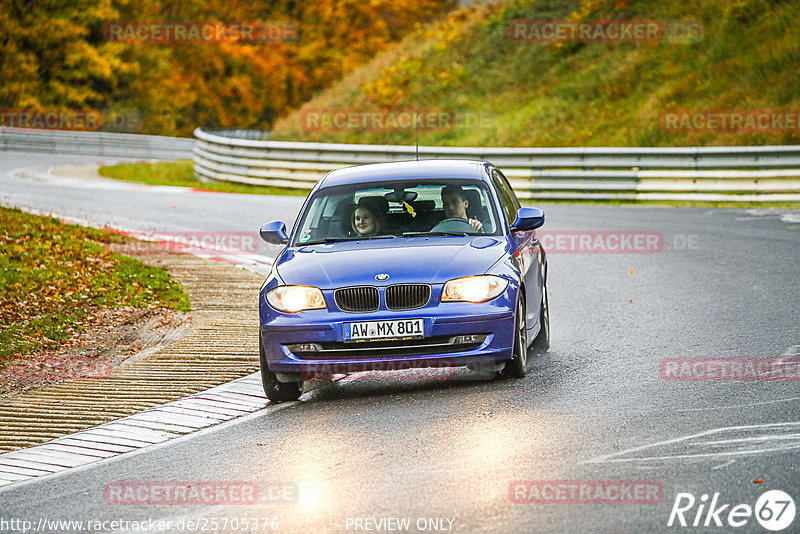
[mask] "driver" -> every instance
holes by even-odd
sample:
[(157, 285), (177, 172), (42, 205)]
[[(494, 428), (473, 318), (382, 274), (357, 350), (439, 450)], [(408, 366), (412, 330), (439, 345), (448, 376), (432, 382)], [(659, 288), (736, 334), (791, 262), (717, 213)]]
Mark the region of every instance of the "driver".
[(461, 186), (457, 185), (448, 185), (443, 188), (441, 194), (445, 216), (448, 218), (460, 218), (466, 221), (477, 231), (482, 231), (482, 223), (476, 219), (467, 217), (466, 210), (469, 205), (468, 201)]

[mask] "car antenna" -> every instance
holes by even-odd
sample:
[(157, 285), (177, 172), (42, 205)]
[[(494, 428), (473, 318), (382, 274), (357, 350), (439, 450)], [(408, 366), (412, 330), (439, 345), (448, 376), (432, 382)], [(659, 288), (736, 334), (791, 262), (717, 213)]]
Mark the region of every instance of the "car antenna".
[(415, 115), (415, 123), (416, 145), (416, 161), (419, 161), (419, 123), (417, 119), (418, 117), (418, 110), (416, 110)]

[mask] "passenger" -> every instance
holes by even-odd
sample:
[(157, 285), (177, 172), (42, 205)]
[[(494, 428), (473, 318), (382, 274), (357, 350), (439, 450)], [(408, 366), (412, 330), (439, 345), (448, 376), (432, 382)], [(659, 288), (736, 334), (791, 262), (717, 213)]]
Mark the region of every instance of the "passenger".
[(448, 185), (443, 188), (441, 194), (444, 211), (446, 218), (460, 218), (465, 220), (477, 231), (482, 231), (482, 224), (479, 220), (472, 218), (468, 218), (466, 211), (469, 203), (461, 186), (455, 185)]
[(351, 220), (351, 226), (358, 236), (366, 237), (375, 235), (383, 231), (386, 226), (385, 214), (378, 208), (374, 202), (369, 202), (368, 198), (362, 198), (355, 207)]

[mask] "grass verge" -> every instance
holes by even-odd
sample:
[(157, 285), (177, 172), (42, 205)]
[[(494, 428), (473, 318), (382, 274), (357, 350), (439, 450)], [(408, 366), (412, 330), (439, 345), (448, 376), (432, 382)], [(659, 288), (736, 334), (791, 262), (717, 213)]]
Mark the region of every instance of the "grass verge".
[(101, 309), (127, 306), (137, 308), (163, 308), (188, 312), (191, 304), (181, 286), (174, 282), (166, 271), (145, 265), (133, 258), (111, 253), (102, 244), (123, 243), (132, 238), (108, 232), (66, 224), (52, 218), (36, 216), (14, 209), (0, 208), (0, 360), (0, 370), (13, 361), (42, 350), (53, 349), (79, 331), (90, 327), (95, 313)]
[[(797, 121), (781, 123), (782, 114), (795, 117), (800, 106), (797, 82), (800, 71), (800, 2), (762, 0), (661, 2), (641, 0), (505, 0), (501, 2), (477, 2), (451, 13), (446, 20), (428, 24), (325, 90), (297, 110), (277, 120), (270, 132), (270, 140), (414, 145), (418, 133), (420, 145), (538, 147), (793, 145), (800, 143)], [(519, 20), (558, 21), (660, 21), (665, 25), (663, 38), (654, 41), (613, 42), (601, 39), (582, 42), (539, 40), (520, 42), (510, 38), (510, 31)], [(685, 111), (692, 117), (740, 111), (767, 111), (770, 124), (758, 128), (686, 125), (667, 128), (667, 115)], [(419, 128), (388, 125), (388, 114), (405, 110), (441, 112), (448, 120), (426, 122)], [(387, 117), (383, 122), (353, 120), (342, 126), (333, 124), (333, 112), (375, 114)]]
[(294, 189), (278, 187), (272, 187), (224, 182), (215, 182), (209, 183), (200, 181), (194, 173), (192, 160), (179, 160), (172, 162), (144, 163), (130, 163), (101, 167), (98, 172), (103, 177), (119, 180), (154, 185), (159, 185), (187, 187), (217, 192), (272, 195), (305, 196), (309, 193), (310, 189)]

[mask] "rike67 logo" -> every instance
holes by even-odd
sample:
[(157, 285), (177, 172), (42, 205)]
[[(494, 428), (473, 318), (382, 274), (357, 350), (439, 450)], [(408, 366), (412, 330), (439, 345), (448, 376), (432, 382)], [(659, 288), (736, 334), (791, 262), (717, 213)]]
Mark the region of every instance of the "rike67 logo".
[(692, 493), (678, 493), (674, 503), (666, 526), (718, 527), (737, 528), (750, 524), (754, 516), (761, 526), (770, 531), (782, 531), (788, 528), (794, 522), (796, 511), (794, 500), (785, 492), (778, 490), (770, 490), (762, 494), (756, 501), (753, 507), (748, 504), (739, 504), (734, 506), (720, 502), (720, 493), (714, 493), (709, 503), (709, 495), (703, 494), (698, 501)]

